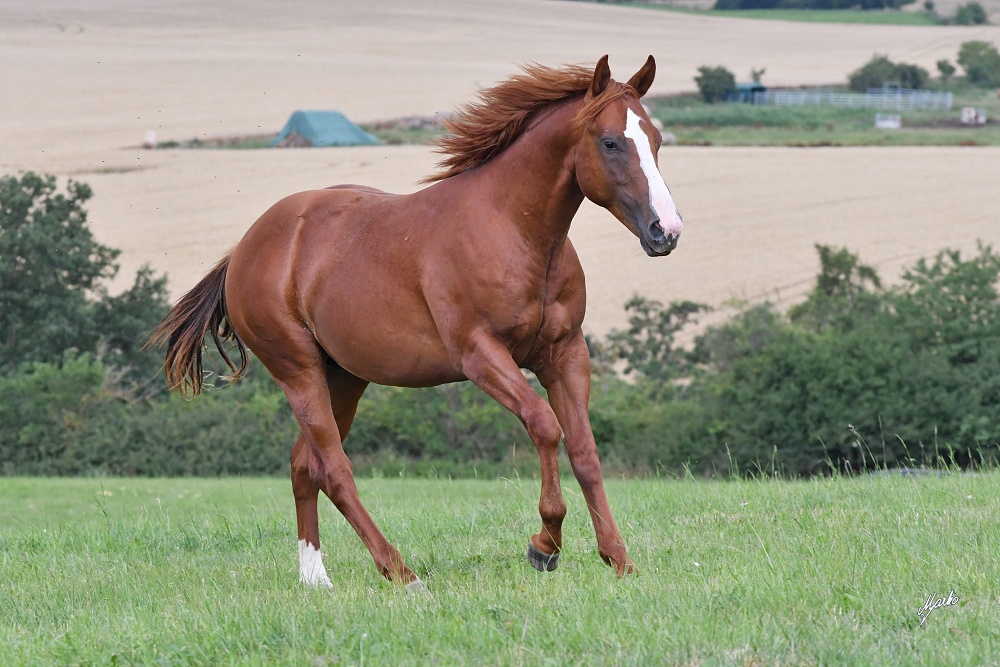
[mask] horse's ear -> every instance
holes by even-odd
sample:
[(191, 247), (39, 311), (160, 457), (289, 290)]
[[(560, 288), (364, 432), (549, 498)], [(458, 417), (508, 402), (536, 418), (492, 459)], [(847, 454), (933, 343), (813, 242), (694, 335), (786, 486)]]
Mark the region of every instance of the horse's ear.
[(610, 68), (608, 64), (608, 55), (604, 55), (598, 62), (595, 69), (592, 84), (590, 88), (590, 92), (593, 97), (599, 96), (607, 87), (611, 79), (611, 75)]
[(628, 81), (628, 85), (634, 88), (640, 97), (646, 94), (652, 84), (655, 77), (655, 71), (656, 69), (654, 57), (650, 54), (645, 63), (635, 75)]

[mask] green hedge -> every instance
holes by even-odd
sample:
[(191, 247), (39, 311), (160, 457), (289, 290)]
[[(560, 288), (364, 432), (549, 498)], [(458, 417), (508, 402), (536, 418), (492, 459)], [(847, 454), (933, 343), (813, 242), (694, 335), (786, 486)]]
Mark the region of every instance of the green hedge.
[[(950, 250), (910, 268), (899, 287), (884, 289), (875, 271), (850, 252), (819, 246), (820, 272), (807, 300), (784, 314), (763, 303), (698, 336), (692, 350), (677, 345), (674, 338), (706, 308), (691, 302), (661, 303), (637, 296), (625, 304), (629, 327), (589, 342), (594, 363), (591, 421), (608, 474), (760, 474), (811, 475), (899, 466), (996, 464), (1000, 445), (1000, 257), (987, 247), (968, 258)], [(284, 397), (259, 363), (237, 385), (213, 387), (191, 402), (167, 393), (153, 370), (159, 358), (138, 344), (166, 310), (164, 280), (140, 270), (132, 290), (111, 298), (99, 282), (115, 274), (114, 251), (94, 243), (80, 204), (90, 196), (85, 185), (69, 186), (69, 197), (56, 193), (54, 178), (30, 175), (0, 178), (0, 405), (0, 475), (135, 475), (152, 476), (285, 474), (298, 427)], [(537, 474), (537, 456), (519, 421), (469, 383), (417, 390), (370, 386), (345, 446), (360, 474), (470, 476)], [(46, 237), (63, 228), (57, 262), (75, 270), (76, 280), (45, 282), (33, 276), (36, 255), (47, 252)]]

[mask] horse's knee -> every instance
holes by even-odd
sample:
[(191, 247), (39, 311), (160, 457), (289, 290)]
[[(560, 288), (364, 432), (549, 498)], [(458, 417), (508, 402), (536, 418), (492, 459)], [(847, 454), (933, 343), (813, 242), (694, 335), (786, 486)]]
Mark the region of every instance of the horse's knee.
[(600, 463), (595, 451), (595, 453), (574, 457), (570, 456), (574, 475), (582, 488), (587, 488), (602, 483), (602, 475)]

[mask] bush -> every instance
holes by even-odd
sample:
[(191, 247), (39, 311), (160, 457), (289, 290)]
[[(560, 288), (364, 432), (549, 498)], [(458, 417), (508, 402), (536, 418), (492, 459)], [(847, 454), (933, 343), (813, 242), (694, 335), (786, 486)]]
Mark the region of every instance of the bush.
[(821, 276), (807, 302), (793, 311), (794, 322), (787, 322), (768, 308), (751, 310), (724, 326), (725, 335), (713, 331), (701, 337), (698, 349), (707, 371), (688, 391), (699, 396), (717, 438), (728, 447), (711, 455), (717, 468), (732, 454), (740, 471), (749, 473), (773, 464), (785, 472), (800, 475), (886, 466), (955, 463), (963, 466), (996, 459), (1000, 437), (1000, 301), (1000, 257), (984, 247), (977, 256), (964, 261), (957, 252), (944, 252), (932, 262), (920, 262), (904, 276), (903, 287), (884, 291), (857, 260), (844, 250), (821, 253)]
[(845, 249), (836, 250), (828, 246), (816, 244), (820, 264), (820, 271), (814, 288), (805, 301), (789, 310), (789, 319), (814, 331), (822, 331), (831, 328), (842, 331), (853, 329), (857, 322), (872, 317), (881, 308), (880, 290), (882, 282), (873, 268), (860, 262), (858, 257)]
[(941, 80), (945, 82), (949, 81), (956, 71), (956, 67), (946, 59), (942, 59), (937, 61), (936, 65), (939, 72)]
[(990, 88), (1000, 86), (1000, 53), (992, 43), (984, 41), (969, 41), (961, 45), (957, 61), (963, 68), (969, 81), (975, 85)]
[(8, 475), (70, 475), (211, 476), (227, 474), (275, 474), (287, 471), (290, 447), (297, 435), (297, 426), (280, 392), (270, 383), (246, 382), (225, 391), (210, 391), (194, 402), (171, 395), (161, 400), (129, 402), (111, 386), (107, 367), (92, 356), (68, 352), (60, 364), (34, 363), (0, 379), (0, 471)]
[[(257, 364), (252, 374), (232, 385), (219, 384), (192, 401), (171, 394), (155, 400), (133, 400), (115, 389), (115, 375), (96, 357), (68, 351), (59, 364), (36, 362), (0, 378), (0, 475), (127, 475), (150, 476), (287, 475), (291, 448), (300, 430), (283, 393)], [(429, 473), (442, 469), (472, 476), (475, 467), (484, 472), (505, 463), (508, 475), (512, 464), (525, 471), (537, 469), (535, 450), (518, 419), (468, 382), (421, 390), (372, 386), (362, 400), (355, 425), (344, 445), (359, 472), (379, 467), (382, 471), (420, 468)]]
[(880, 88), (886, 83), (897, 83), (904, 88), (918, 89), (925, 86), (929, 76), (926, 70), (916, 65), (901, 63), (893, 63), (887, 56), (875, 54), (871, 60), (849, 76), (849, 88), (854, 91), (863, 93), (871, 88)]
[(613, 360), (626, 362), (625, 374), (633, 374), (657, 387), (666, 387), (673, 380), (689, 375), (689, 364), (686, 354), (673, 344), (677, 333), (692, 321), (696, 314), (708, 310), (707, 306), (689, 301), (674, 302), (665, 308), (662, 303), (636, 295), (625, 304), (625, 309), (629, 316), (629, 328), (625, 330), (614, 330), (609, 333), (607, 350)]
[(694, 79), (705, 102), (712, 103), (724, 100), (728, 93), (735, 90), (736, 84), (734, 74), (722, 66), (712, 67), (702, 66), (698, 68), (699, 75)]
[(981, 25), (988, 23), (988, 18), (985, 10), (979, 2), (972, 1), (957, 8), (953, 23), (960, 25)]
[(40, 176), (28, 171), (19, 178), (8, 176), (0, 178), (0, 332), (0, 372), (9, 372), (21, 364), (33, 362), (59, 363), (67, 349), (93, 353), (101, 349), (109, 361), (124, 370), (125, 379), (136, 384), (152, 376), (160, 364), (153, 353), (141, 351), (141, 339), (168, 309), (165, 278), (155, 276), (147, 267), (140, 270), (131, 289), (118, 296), (109, 296), (103, 283), (117, 275), (118, 267), (114, 262), (120, 251), (101, 245), (92, 236), (83, 204), (93, 195), (88, 185), (69, 181), (65, 194), (57, 192), (55, 176)]

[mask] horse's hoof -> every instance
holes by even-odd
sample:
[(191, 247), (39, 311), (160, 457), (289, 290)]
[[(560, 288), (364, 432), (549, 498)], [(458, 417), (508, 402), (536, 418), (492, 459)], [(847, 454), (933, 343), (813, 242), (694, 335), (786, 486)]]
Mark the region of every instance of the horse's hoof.
[(630, 559), (627, 559), (621, 566), (615, 565), (616, 575), (620, 578), (638, 574), (639, 570)]
[(429, 592), (423, 581), (418, 578), (413, 581), (405, 585), (405, 590), (407, 595), (428, 594)]
[(559, 556), (558, 552), (551, 554), (546, 554), (537, 549), (530, 540), (527, 554), (529, 562), (535, 569), (541, 572), (549, 572), (553, 571), (557, 568)]

